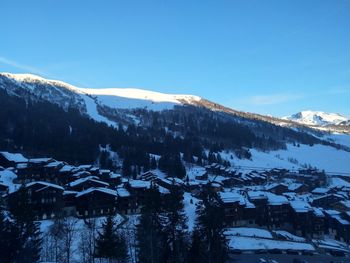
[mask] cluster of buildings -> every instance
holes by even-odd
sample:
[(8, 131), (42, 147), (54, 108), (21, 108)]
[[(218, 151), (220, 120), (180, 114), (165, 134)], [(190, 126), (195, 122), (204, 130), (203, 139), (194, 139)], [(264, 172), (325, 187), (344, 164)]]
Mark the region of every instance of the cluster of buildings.
[(199, 198), (202, 189), (209, 184), (216, 192), (225, 209), (225, 222), (228, 227), (263, 227), (271, 230), (278, 229), (283, 229), (300, 236), (308, 238), (322, 238), (325, 234), (350, 244), (350, 187), (341, 184), (329, 186), (327, 176), (322, 172), (315, 170), (301, 170), (297, 172), (292, 172), (285, 169), (274, 169), (266, 171), (248, 171), (242, 172), (217, 164), (213, 164), (200, 169), (198, 173), (189, 173), (184, 180), (162, 176), (153, 171), (144, 173), (136, 180), (125, 178), (117, 173), (90, 165), (75, 166), (49, 158), (28, 159), (17, 153), (0, 152), (0, 194), (9, 205), (15, 198), (20, 186), (25, 187), (37, 218), (41, 220), (53, 218), (62, 213), (67, 216), (86, 217), (100, 216), (113, 212), (124, 214), (136, 214), (140, 212), (140, 205), (146, 191), (153, 183), (158, 186), (162, 197), (166, 198), (172, 188), (177, 187)]

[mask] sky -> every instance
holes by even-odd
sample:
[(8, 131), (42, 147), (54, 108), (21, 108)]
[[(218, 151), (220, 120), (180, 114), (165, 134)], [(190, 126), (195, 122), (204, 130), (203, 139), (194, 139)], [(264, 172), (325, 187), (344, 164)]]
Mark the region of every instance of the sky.
[(103, 0), (99, 1), (79, 0), (1, 0), (0, 11), (0, 72), (31, 73), (48, 78), (62, 80), (77, 86), (95, 88), (120, 87), (132, 87), (168, 93), (176, 93), (197, 95), (235, 109), (281, 117), (303, 110), (317, 110), (340, 113), (350, 117), (350, 0), (175, 0), (123, 0)]

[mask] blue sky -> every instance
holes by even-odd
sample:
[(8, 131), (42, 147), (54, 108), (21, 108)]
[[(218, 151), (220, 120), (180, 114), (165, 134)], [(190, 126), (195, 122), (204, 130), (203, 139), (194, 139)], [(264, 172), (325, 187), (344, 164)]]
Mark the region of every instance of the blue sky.
[(278, 116), (283, 116), (307, 109), (337, 112), (350, 116), (350, 0), (255, 0), (233, 0), (223, 1), (203, 0), (125, 1), (31, 0), (1, 0), (0, 71), (13, 72), (30, 72), (85, 87), (134, 87), (170, 93), (182, 93), (198, 95), (236, 109)]

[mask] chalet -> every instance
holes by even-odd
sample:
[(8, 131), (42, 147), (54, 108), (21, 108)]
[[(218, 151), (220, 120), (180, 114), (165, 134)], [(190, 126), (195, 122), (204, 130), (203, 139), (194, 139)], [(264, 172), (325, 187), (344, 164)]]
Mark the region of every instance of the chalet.
[(76, 191), (65, 190), (63, 193), (64, 206), (63, 211), (64, 216), (76, 216), (77, 212), (76, 211), (76, 195), (79, 193)]
[(123, 188), (117, 188), (116, 190), (118, 198), (117, 199), (117, 209), (118, 213), (125, 214), (132, 214), (134, 213), (139, 212), (137, 205), (134, 202), (134, 200), (130, 194), (127, 189)]
[[(37, 220), (43, 220), (53, 218), (57, 216), (61, 212), (64, 205), (63, 196), (64, 188), (58, 185), (46, 182), (40, 181), (32, 182), (25, 185), (25, 190), (29, 197), (29, 201), (35, 214)], [(15, 192), (9, 195), (9, 201), (10, 205), (16, 203), (19, 192)]]
[(219, 192), (219, 196), (225, 210), (225, 222), (226, 226), (245, 226), (253, 224), (253, 214), (249, 212), (254, 208), (256, 207), (248, 201), (244, 196), (236, 192)]
[(272, 193), (267, 192), (268, 204), (267, 202), (268, 214), (268, 225), (273, 228), (278, 228), (287, 226), (289, 222), (289, 206), (290, 208), (289, 202), (286, 197), (280, 195), (276, 195)]
[(313, 189), (311, 193), (315, 195), (322, 196), (326, 194), (334, 193), (334, 191), (330, 188), (318, 187), (314, 189)]
[(314, 212), (310, 204), (307, 202), (300, 200), (292, 200), (294, 201), (290, 201), (290, 205), (291, 209), (290, 217), (291, 223), (296, 234), (302, 236), (306, 237), (310, 237), (312, 238), (314, 230), (313, 227), (313, 212)]
[(268, 207), (267, 209), (268, 199), (266, 193), (261, 191), (248, 191), (247, 194), (249, 200), (255, 207), (255, 221), (257, 225), (262, 226), (266, 226), (267, 224), (268, 218), (267, 220), (268, 212)]
[(333, 210), (325, 210), (326, 220), (326, 226), (328, 229), (328, 233), (331, 237), (341, 241), (344, 242), (350, 242), (350, 222), (346, 219), (344, 219), (339, 211)]
[(313, 206), (325, 208), (330, 208), (334, 206), (337, 203), (343, 200), (344, 199), (343, 197), (336, 194), (327, 194), (313, 199), (313, 203), (312, 201)]
[(75, 200), (76, 205), (77, 217), (92, 217), (104, 215), (107, 215), (116, 211), (118, 195), (116, 191), (110, 189), (97, 187), (99, 188), (90, 188), (76, 194), (76, 202)]
[(322, 211), (322, 209), (313, 207), (312, 209), (313, 211), (313, 217), (312, 221), (313, 229), (313, 238), (323, 238), (325, 233), (325, 215)]
[(152, 171), (148, 171), (146, 172), (142, 174), (141, 173), (140, 179), (142, 180), (149, 181), (153, 181), (157, 179), (158, 178), (156, 174), (155, 175)]
[(137, 180), (131, 180), (125, 184), (125, 187), (131, 195), (133, 199), (132, 202), (134, 207), (139, 207), (144, 199), (146, 191), (151, 187), (151, 182), (147, 181)]
[(332, 208), (338, 211), (345, 212), (350, 211), (350, 200), (345, 200), (340, 201), (332, 205)]
[(288, 190), (289, 192), (293, 192), (299, 194), (305, 194), (309, 192), (309, 187), (307, 185), (300, 183), (293, 183), (288, 185)]
[(80, 178), (72, 182), (71, 182), (67, 185), (70, 190), (77, 191), (83, 191), (87, 189), (95, 187), (95, 188), (100, 187), (109, 187), (109, 184), (103, 181), (98, 180), (99, 178), (95, 176), (87, 176), (89, 177)]
[(27, 183), (35, 181), (42, 181), (55, 182), (56, 179), (57, 181), (57, 177), (52, 174), (48, 173), (46, 169), (44, 167), (50, 163), (55, 161), (54, 159), (50, 158), (36, 158), (34, 159), (29, 159), (27, 163), (22, 163), (17, 165), (17, 182), (22, 184), (23, 183)]
[(18, 153), (0, 152), (0, 166), (6, 167), (15, 167), (20, 163), (24, 163), (28, 162), (28, 159), (23, 156), (22, 154)]
[(284, 193), (289, 191), (288, 186), (286, 184), (280, 183), (271, 183), (273, 184), (269, 184), (265, 186), (265, 190), (272, 193), (279, 195), (283, 194)]
[(108, 178), (105, 181), (110, 184), (111, 187), (115, 187), (121, 184), (121, 178), (122, 178), (121, 174), (114, 173), (110, 173)]

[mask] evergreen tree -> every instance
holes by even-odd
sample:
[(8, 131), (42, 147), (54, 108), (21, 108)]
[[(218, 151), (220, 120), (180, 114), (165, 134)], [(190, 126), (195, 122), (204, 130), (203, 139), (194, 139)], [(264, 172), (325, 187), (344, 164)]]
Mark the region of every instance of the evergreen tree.
[(4, 212), (5, 213), (1, 207), (0, 208), (0, 244), (1, 258), (1, 262), (8, 263), (13, 263), (17, 255), (19, 246), (20, 246), (19, 241), (17, 237), (19, 236), (18, 230), (14, 224), (7, 219), (6, 220)]
[(188, 245), (187, 242), (187, 218), (184, 211), (183, 196), (183, 192), (178, 188), (174, 184), (171, 189), (165, 205), (165, 217), (164, 232), (166, 236), (167, 245), (169, 258), (167, 262), (184, 262)]
[(108, 260), (108, 262), (115, 262), (122, 263), (127, 262), (128, 258), (127, 247), (126, 243), (125, 238), (118, 233), (115, 227), (115, 222), (112, 215), (109, 215), (102, 225), (102, 233), (99, 232), (96, 242), (96, 257), (100, 258), (104, 258)]
[(131, 177), (132, 173), (131, 165), (130, 161), (128, 157), (125, 157), (123, 161), (122, 168), (122, 172), (123, 176), (127, 177)]
[(164, 262), (165, 253), (166, 249), (165, 250), (164, 235), (162, 229), (163, 222), (161, 214), (162, 211), (161, 206), (161, 197), (158, 188), (152, 184), (151, 188), (146, 191), (143, 203), (142, 211), (139, 222), (137, 226), (138, 262), (147, 263), (160, 263)]
[(206, 248), (202, 251), (204, 256), (203, 258), (203, 262), (214, 263), (222, 263), (226, 262), (227, 254), (227, 243), (225, 238), (223, 234), (224, 228), (224, 209), (215, 191), (214, 192), (210, 186), (211, 185), (207, 185), (202, 193), (203, 197), (203, 205), (197, 209), (197, 223), (196, 227), (199, 232), (202, 242), (204, 242), (203, 248)]
[(199, 231), (196, 229), (195, 229), (192, 234), (190, 247), (188, 251), (187, 258), (187, 262), (190, 263), (199, 263), (203, 262), (203, 252), (205, 247), (201, 239), (201, 237)]
[(32, 207), (28, 201), (29, 200), (27, 191), (23, 185), (11, 198), (10, 205), (10, 210), (12, 213), (15, 224), (18, 228), (18, 238), (20, 245), (19, 250), (16, 261), (26, 263), (38, 262), (40, 258), (41, 247), (42, 243), (42, 238), (40, 230), (39, 223), (35, 222), (35, 216)]

